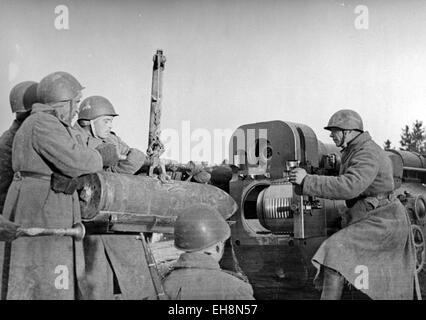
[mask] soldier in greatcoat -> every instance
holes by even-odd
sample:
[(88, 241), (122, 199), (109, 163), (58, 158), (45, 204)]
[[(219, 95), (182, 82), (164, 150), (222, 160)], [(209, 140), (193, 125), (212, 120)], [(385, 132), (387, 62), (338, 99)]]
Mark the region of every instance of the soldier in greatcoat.
[[(89, 235), (83, 240), (85, 257), (87, 265), (86, 272), (87, 281), (90, 286), (90, 299), (120, 299), (131, 300), (156, 299), (156, 293), (153, 286), (141, 241), (137, 239), (135, 235), (125, 235), (112, 234), (108, 235)], [(85, 99), (80, 106), (78, 123), (84, 135), (84, 143), (88, 146), (94, 148), (109, 143), (114, 144), (118, 150), (120, 159), (116, 164), (109, 166), (104, 166), (104, 171), (128, 174), (135, 174), (147, 161), (145, 154), (140, 150), (130, 147), (112, 131), (114, 117), (118, 116), (113, 106), (109, 100), (101, 96), (92, 96)]]
[[(37, 96), (36, 92), (38, 83), (32, 81), (24, 81), (14, 86), (9, 95), (9, 100), (12, 112), (16, 114), (15, 118), (12, 123), (11, 127), (0, 136), (0, 214), (1, 216), (8, 189), (13, 179), (12, 158), (12, 148), (13, 140), (17, 131), (23, 122), (30, 114), (32, 106), (37, 101)], [(0, 226), (0, 241), (9, 241), (14, 239), (17, 225), (1, 217)], [(2, 269), (1, 267), (4, 256), (4, 244), (0, 244), (0, 293), (1, 289)]]
[(403, 206), (393, 193), (394, 185), (391, 160), (381, 148), (375, 143), (368, 132), (364, 131), (361, 117), (355, 111), (346, 109), (335, 112), (325, 129), (331, 132), (330, 136), (338, 147), (342, 147), (342, 160), (339, 176), (309, 175), (303, 168), (297, 168), (290, 173), (290, 181), (302, 186), (303, 194), (337, 200), (346, 200), (347, 210), (345, 227), (324, 241), (314, 256), (312, 262), (318, 270), (316, 281), (322, 281), (322, 299), (340, 299), (345, 280), (373, 299), (412, 299), (415, 267), (414, 249), (411, 239), (410, 221)]
[(25, 81), (20, 83), (19, 83), (13, 87), (9, 95), (9, 99), (12, 112), (16, 115), (10, 128), (0, 136), (0, 215), (2, 212), (5, 199), (6, 199), (7, 191), (13, 179), (12, 158), (12, 148), (13, 140), (17, 131), (23, 122), (29, 115), (33, 104), (37, 102), (37, 97), (36, 93), (38, 82), (30, 81)]
[[(27, 118), (15, 135), (12, 152), (13, 181), (8, 191), (3, 213), (4, 217), (24, 227), (61, 228), (70, 228), (76, 223), (82, 221), (77, 192), (69, 189), (66, 193), (56, 190), (53, 175), (57, 173), (73, 179), (81, 175), (101, 171), (105, 162), (119, 160), (105, 157), (113, 153), (89, 148), (81, 143), (77, 132), (72, 129), (83, 87), (71, 74), (64, 72), (54, 72), (41, 80), (37, 88), (37, 98), (39, 103), (34, 104), (31, 115)], [(84, 278), (85, 267), (82, 244), (69, 237), (47, 237), (19, 238), (6, 244), (3, 268), (3, 276), (2, 299), (67, 299), (84, 298), (88, 289)]]

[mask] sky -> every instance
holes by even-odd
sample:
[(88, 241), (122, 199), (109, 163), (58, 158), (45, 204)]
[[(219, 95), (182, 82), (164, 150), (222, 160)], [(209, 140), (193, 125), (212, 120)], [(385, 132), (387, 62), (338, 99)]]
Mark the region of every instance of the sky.
[[(176, 154), (168, 152), (167, 156), (182, 162), (190, 160), (182, 144), (186, 143), (192, 148), (198, 141), (190, 141), (185, 131), (214, 135), (215, 130), (233, 131), (242, 125), (261, 121), (280, 120), (310, 125), (321, 142), (332, 143), (324, 128), (333, 112), (345, 108), (356, 110), (363, 118), (365, 127), (380, 146), (388, 138), (398, 148), (402, 128), (417, 120), (426, 121), (426, 1), (364, 0), (355, 1), (313, 0), (203, 0), (120, 1), (46, 0), (1, 0), (0, 6), (0, 132), (7, 130), (13, 120), (8, 99), (11, 88), (17, 83), (27, 80), (39, 81), (53, 71), (66, 71), (74, 75), (86, 87), (83, 96), (102, 95), (111, 101), (119, 115), (114, 121), (114, 131), (131, 146), (145, 151), (147, 147), (152, 69), (152, 55), (161, 48), (167, 58), (164, 74), (161, 128), (166, 132), (178, 132), (180, 148)], [(66, 6), (68, 13), (68, 28), (63, 30), (65, 20), (58, 26), (58, 19), (63, 17), (64, 10), (56, 11), (60, 5)], [(214, 162), (213, 155), (204, 154), (207, 161)]]

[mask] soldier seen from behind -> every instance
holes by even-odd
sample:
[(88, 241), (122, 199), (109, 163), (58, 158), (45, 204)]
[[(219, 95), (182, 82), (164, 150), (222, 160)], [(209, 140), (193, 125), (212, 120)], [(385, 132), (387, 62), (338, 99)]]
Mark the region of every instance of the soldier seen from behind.
[(177, 218), (174, 229), (174, 244), (177, 249), (184, 251), (174, 265), (172, 270), (165, 278), (163, 282), (164, 289), (169, 298), (173, 300), (253, 300), (253, 290), (250, 284), (239, 278), (236, 274), (220, 269), (219, 262), (223, 255), (225, 242), (230, 236), (230, 227), (217, 210), (205, 205), (194, 205), (188, 209)]
[(345, 280), (373, 299), (412, 299), (415, 267), (414, 249), (411, 241), (410, 221), (403, 206), (393, 193), (394, 187), (393, 173), (391, 161), (384, 151), (373, 141), (369, 133), (364, 131), (361, 117), (354, 111), (345, 109), (337, 112), (333, 115), (325, 129), (331, 131), (330, 135), (337, 147), (342, 147), (342, 160), (339, 176), (309, 175), (303, 168), (296, 168), (290, 174), (290, 181), (302, 186), (302, 194), (336, 200), (346, 200), (347, 210), (345, 227), (324, 241), (312, 259), (313, 263), (318, 270), (316, 281), (322, 281), (322, 299), (340, 299)]

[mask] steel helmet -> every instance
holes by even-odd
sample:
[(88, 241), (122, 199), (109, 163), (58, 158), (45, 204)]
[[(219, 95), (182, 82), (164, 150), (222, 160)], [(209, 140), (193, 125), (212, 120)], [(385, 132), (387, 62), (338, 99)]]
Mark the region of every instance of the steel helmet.
[(323, 129), (330, 130), (333, 128), (337, 128), (343, 130), (354, 130), (363, 131), (363, 123), (361, 118), (359, 114), (352, 110), (347, 109), (343, 109), (338, 111), (332, 115), (327, 126)]
[(186, 209), (183, 213), (179, 215), (175, 223), (174, 230), (174, 242), (177, 249), (183, 250), (189, 252), (202, 250), (210, 247), (219, 242), (224, 241), (230, 237), (230, 227), (218, 211), (204, 204), (198, 204)]
[(70, 74), (66, 72), (59, 71), (50, 74), (43, 78), (38, 86), (37, 91), (37, 95), (39, 102), (45, 104), (72, 100), (84, 89), (75, 77)]
[(93, 120), (101, 116), (107, 115), (112, 116), (119, 116), (115, 111), (113, 106), (109, 100), (101, 96), (92, 96), (83, 100), (80, 106), (79, 116), (79, 120)]
[(31, 110), (33, 104), (37, 102), (37, 87), (38, 83), (33, 81), (24, 81), (14, 86), (11, 91), (9, 97), (10, 105), (13, 113), (21, 112), (25, 112)]
[(211, 174), (211, 180), (212, 184), (224, 184), (229, 183), (229, 182), (232, 178), (233, 174), (232, 169), (228, 166), (221, 166), (214, 168)]

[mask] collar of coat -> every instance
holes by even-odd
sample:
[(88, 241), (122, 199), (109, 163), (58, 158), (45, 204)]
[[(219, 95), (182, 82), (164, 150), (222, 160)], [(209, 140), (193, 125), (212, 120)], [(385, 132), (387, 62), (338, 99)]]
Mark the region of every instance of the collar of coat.
[(342, 152), (347, 152), (356, 148), (357, 148), (362, 145), (366, 142), (372, 140), (372, 139), (368, 131), (366, 131), (360, 134), (351, 141), (349, 143), (347, 147), (343, 149), (342, 148)]
[(175, 264), (173, 268), (175, 269), (186, 268), (191, 268), (206, 269), (219, 270), (221, 269), (218, 263), (210, 256), (206, 254), (198, 252), (184, 252), (179, 258)]
[(22, 122), (15, 119), (16, 120), (13, 120), (12, 124), (9, 130), (12, 132), (16, 132), (20, 127), (22, 123)]
[(50, 114), (54, 116), (63, 124), (67, 127), (70, 125), (58, 117), (57, 110), (56, 112), (55, 107), (48, 105), (39, 103), (35, 103), (34, 105), (33, 103), (31, 114), (42, 112)]
[(54, 113), (54, 107), (52, 106), (40, 103), (36, 103), (34, 104), (33, 104), (31, 113), (45, 112), (50, 113)]

